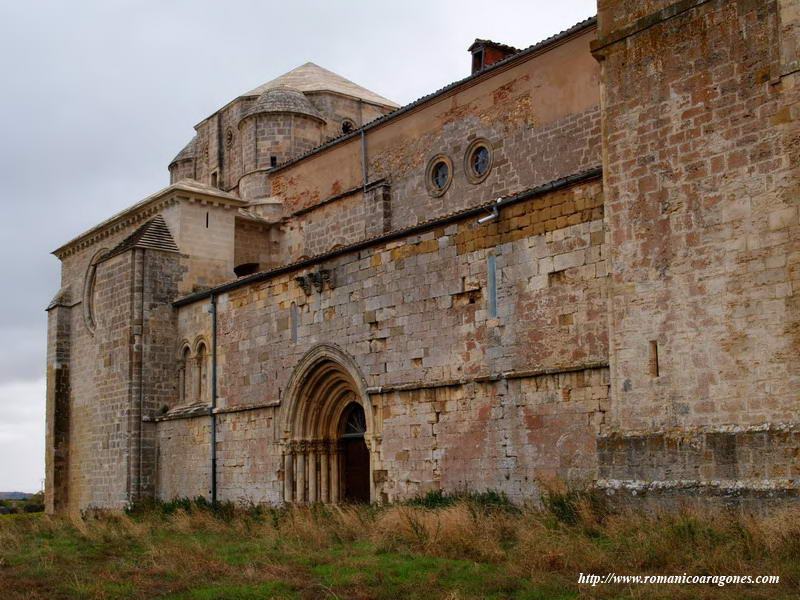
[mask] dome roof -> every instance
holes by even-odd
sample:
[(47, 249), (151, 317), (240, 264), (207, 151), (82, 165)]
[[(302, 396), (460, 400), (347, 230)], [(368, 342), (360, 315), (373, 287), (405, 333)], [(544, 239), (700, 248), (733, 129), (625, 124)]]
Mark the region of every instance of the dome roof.
[(188, 160), (196, 158), (196, 150), (197, 136), (194, 136), (190, 141), (174, 158), (170, 163), (170, 165), (183, 160)]
[(393, 108), (400, 108), (397, 104), (333, 72), (323, 68), (311, 62), (309, 62), (248, 92), (243, 96), (257, 96), (263, 94), (266, 90), (284, 86), (303, 92), (313, 92), (328, 91), (361, 99), (373, 103)]
[(258, 114), (265, 113), (293, 113), (306, 115), (324, 121), (324, 119), (314, 106), (301, 91), (285, 86), (281, 86), (268, 89), (262, 93), (248, 111), (243, 115), (242, 119)]

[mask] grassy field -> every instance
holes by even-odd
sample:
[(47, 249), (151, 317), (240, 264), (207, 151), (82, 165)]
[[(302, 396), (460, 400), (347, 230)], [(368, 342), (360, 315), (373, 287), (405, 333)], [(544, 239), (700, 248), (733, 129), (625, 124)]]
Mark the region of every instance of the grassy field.
[[(691, 510), (669, 513), (609, 513), (596, 501), (572, 494), (553, 495), (545, 509), (515, 508), (492, 494), (458, 499), (433, 495), (415, 504), (386, 506), (322, 507), (282, 509), (238, 509), (226, 504), (213, 510), (202, 503), (177, 502), (115, 515), (97, 514), (74, 520), (36, 515), (0, 516), (0, 599), (141, 599), (162, 598), (194, 600), (395, 599), (738, 598), (796, 598), (800, 596), (800, 508), (760, 517)], [(781, 575), (780, 585), (578, 585), (580, 572), (631, 574), (720, 574)]]

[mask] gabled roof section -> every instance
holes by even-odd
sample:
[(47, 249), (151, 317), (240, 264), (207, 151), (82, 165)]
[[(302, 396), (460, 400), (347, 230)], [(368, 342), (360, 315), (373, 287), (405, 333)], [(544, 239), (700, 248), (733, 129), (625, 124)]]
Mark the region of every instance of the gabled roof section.
[(161, 250), (165, 251), (178, 252), (179, 249), (162, 215), (160, 214), (139, 227), (135, 231), (109, 252), (106, 258), (119, 254), (133, 248), (141, 248)]
[(269, 89), (280, 87), (288, 87), (304, 92), (329, 91), (361, 99), (369, 102), (398, 109), (399, 105), (333, 72), (323, 68), (310, 61), (300, 66), (242, 95), (245, 96), (259, 96)]
[(248, 204), (235, 195), (218, 189), (212, 186), (198, 182), (194, 180), (184, 179), (163, 189), (105, 220), (64, 244), (52, 252), (60, 259), (79, 249), (107, 236), (116, 231), (135, 223), (140, 222), (156, 214), (163, 209), (165, 203), (177, 202), (174, 192), (181, 192), (190, 197), (199, 197), (215, 202), (230, 205), (236, 207), (244, 206)]

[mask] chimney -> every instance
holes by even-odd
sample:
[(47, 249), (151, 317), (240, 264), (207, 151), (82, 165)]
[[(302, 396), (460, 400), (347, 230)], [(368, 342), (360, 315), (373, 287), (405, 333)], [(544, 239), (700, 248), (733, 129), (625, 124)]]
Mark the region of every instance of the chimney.
[(476, 39), (472, 45), (467, 49), (472, 55), (472, 72), (473, 74), (491, 65), (519, 52), (519, 50), (513, 47), (488, 40)]

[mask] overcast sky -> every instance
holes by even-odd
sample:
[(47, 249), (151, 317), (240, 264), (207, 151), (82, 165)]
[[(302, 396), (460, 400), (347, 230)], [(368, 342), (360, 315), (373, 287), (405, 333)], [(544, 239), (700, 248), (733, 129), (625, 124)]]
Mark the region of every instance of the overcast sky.
[(595, 0), (457, 1), (354, 2), (161, 0), (157, 1), (93, 0), (0, 2), (0, 174), (2, 178), (2, 215), (0, 219), (0, 279), (3, 283), (0, 305), (0, 491), (37, 491), (44, 477), (44, 378), (46, 335), (46, 306), (59, 287), (59, 261), (49, 252), (86, 229), (169, 184), (167, 164), (192, 136), (194, 125), (233, 98), (310, 60), (403, 105), (469, 74), (470, 61), (466, 49), (477, 36), (524, 48), (595, 14)]

